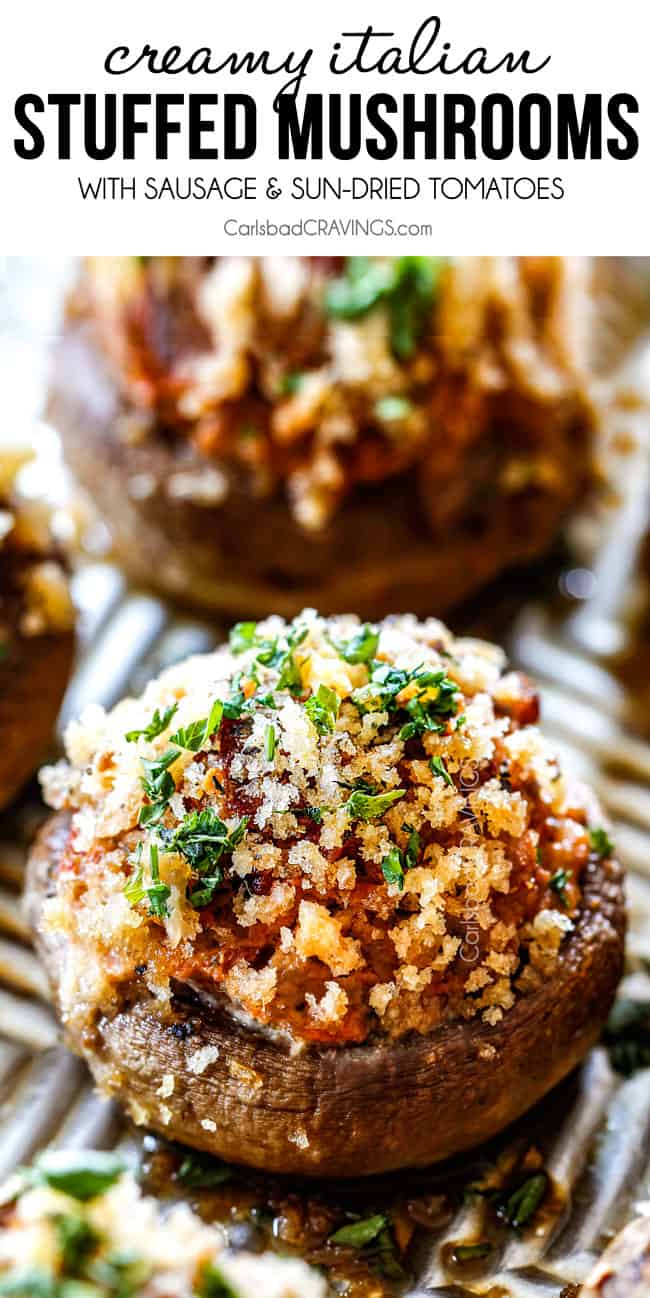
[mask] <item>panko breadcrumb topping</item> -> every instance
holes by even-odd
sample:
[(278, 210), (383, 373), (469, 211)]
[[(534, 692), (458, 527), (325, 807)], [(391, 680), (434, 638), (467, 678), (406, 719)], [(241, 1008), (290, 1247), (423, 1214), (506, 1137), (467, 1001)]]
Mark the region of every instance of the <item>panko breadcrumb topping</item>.
[(163, 1294), (179, 1298), (325, 1298), (326, 1284), (318, 1272), (296, 1257), (228, 1251), (224, 1233), (218, 1226), (205, 1224), (184, 1202), (163, 1208), (155, 1199), (143, 1196), (135, 1180), (113, 1153), (59, 1151), (43, 1154), (32, 1167), (21, 1170), (0, 1191), (0, 1291), (21, 1298), (55, 1295), (83, 1298), (162, 1298)]
[[(609, 856), (613, 850), (604, 829), (588, 824), (587, 803), (568, 783), (537, 727), (538, 697), (527, 678), (508, 671), (502, 650), (474, 639), (455, 639), (440, 622), (400, 615), (370, 626), (349, 615), (325, 620), (309, 609), (289, 624), (276, 617), (235, 626), (228, 645), (168, 669), (137, 699), (127, 699), (108, 713), (95, 705), (67, 729), (67, 759), (41, 773), (48, 804), (73, 813), (66, 851), (44, 911), (45, 926), (66, 933), (61, 999), (64, 1018), (77, 1020), (115, 1011), (135, 979), (164, 1006), (175, 979), (254, 1022), (304, 1041), (344, 1044), (431, 1030), (445, 1022), (476, 1017), (495, 1025), (515, 1002), (550, 977), (581, 906), (581, 875), (590, 855)], [(199, 1051), (188, 1065), (197, 1072), (210, 1067), (211, 1057)]]

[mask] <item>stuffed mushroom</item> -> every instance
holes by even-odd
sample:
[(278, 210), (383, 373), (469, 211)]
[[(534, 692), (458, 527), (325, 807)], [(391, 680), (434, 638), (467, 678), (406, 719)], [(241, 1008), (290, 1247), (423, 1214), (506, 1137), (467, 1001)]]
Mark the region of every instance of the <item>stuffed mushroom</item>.
[(168, 1298), (325, 1298), (326, 1285), (320, 1274), (296, 1257), (230, 1252), (223, 1229), (205, 1223), (184, 1203), (162, 1205), (143, 1194), (120, 1156), (103, 1151), (55, 1150), (40, 1155), (30, 1167), (20, 1169), (0, 1191), (0, 1293), (18, 1298)]
[(577, 259), (401, 258), (101, 258), (87, 261), (55, 357), (50, 406), (70, 464), (110, 527), (115, 555), (136, 580), (213, 611), (293, 614), (309, 603), (327, 613), (354, 607), (366, 617), (406, 608), (428, 613), (457, 603), (500, 572), (544, 553), (593, 480), (598, 419), (594, 388), (598, 312), (591, 264)]
[(74, 647), (73, 612), (64, 560), (52, 536), (48, 512), (40, 503), (23, 498), (15, 487), (15, 477), (31, 454), (23, 448), (0, 447), (0, 808), (6, 805), (38, 766), (49, 743), (70, 672)]
[(576, 1065), (599, 1034), (620, 977), (624, 927), (621, 874), (606, 827), (591, 797), (568, 780), (537, 729), (538, 698), (529, 680), (508, 670), (501, 650), (482, 641), (455, 639), (439, 621), (394, 616), (377, 625), (305, 612), (289, 624), (276, 617), (236, 625), (227, 646), (169, 669), (136, 700), (128, 698), (108, 713), (94, 706), (66, 732), (67, 759), (43, 772), (45, 798), (56, 811), (33, 851), (28, 876), (28, 906), (69, 1044), (86, 1058), (102, 1090), (120, 1099), (135, 1120), (203, 1150), (276, 1171), (347, 1176), (429, 1163), (482, 1141), (526, 1110)]

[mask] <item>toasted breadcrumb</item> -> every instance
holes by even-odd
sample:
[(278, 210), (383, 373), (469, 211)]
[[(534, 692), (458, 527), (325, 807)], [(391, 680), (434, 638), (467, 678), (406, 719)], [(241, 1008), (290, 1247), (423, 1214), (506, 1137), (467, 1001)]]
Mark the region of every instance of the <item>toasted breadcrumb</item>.
[[(555, 756), (528, 717), (537, 716), (537, 699), (529, 682), (508, 672), (502, 651), (474, 640), (456, 640), (441, 623), (402, 616), (368, 628), (349, 615), (325, 620), (309, 609), (290, 625), (275, 617), (236, 628), (230, 646), (174, 666), (148, 685), (141, 699), (126, 699), (110, 712), (92, 706), (66, 732), (67, 761), (42, 771), (44, 793), (51, 805), (72, 812), (70, 840), (43, 922), (67, 937), (61, 997), (64, 1017), (91, 1018), (98, 1006), (114, 1009), (135, 967), (143, 966), (142, 985), (164, 1005), (174, 978), (227, 997), (243, 1013), (299, 1039), (340, 1043), (365, 1040), (374, 1033), (428, 1032), (442, 1022), (479, 1016), (490, 1025), (555, 969), (580, 901), (580, 877), (591, 850), (586, 802), (564, 779)], [(189, 1067), (201, 1072), (213, 1058), (199, 1048)]]

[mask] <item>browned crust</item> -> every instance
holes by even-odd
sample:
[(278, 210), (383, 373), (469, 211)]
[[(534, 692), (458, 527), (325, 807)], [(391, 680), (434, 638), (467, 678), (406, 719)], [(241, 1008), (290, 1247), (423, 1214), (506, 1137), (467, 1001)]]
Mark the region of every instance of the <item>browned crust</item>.
[[(427, 1036), (365, 1046), (309, 1048), (293, 1056), (285, 1045), (236, 1022), (226, 1011), (197, 1002), (187, 987), (178, 987), (171, 1014), (162, 1014), (136, 980), (124, 988), (123, 1006), (113, 1018), (99, 1017), (93, 1034), (67, 1029), (68, 1044), (86, 1058), (100, 1086), (161, 1133), (225, 1158), (275, 1171), (314, 1175), (356, 1176), (435, 1162), (489, 1138), (530, 1107), (575, 1067), (597, 1038), (609, 1010), (622, 969), (624, 925), (622, 870), (616, 861), (591, 862), (584, 878), (583, 904), (574, 932), (566, 942), (557, 972), (542, 990), (520, 999), (496, 1027), (475, 1022), (443, 1026)], [(66, 951), (40, 925), (41, 906), (69, 833), (69, 817), (61, 813), (47, 823), (32, 851), (27, 887), (30, 916), (55, 995)], [(208, 1045), (219, 1047), (219, 1057), (198, 1075), (188, 1068), (188, 1057)], [(161, 1102), (156, 1094), (166, 1072), (175, 1077), (175, 1091)], [(216, 1125), (213, 1132), (200, 1124), (206, 1119)], [(172, 1116), (164, 1122), (164, 1105)]]
[[(171, 497), (165, 486), (174, 472), (205, 470), (207, 460), (181, 441), (168, 438), (159, 428), (141, 444), (129, 444), (118, 435), (119, 422), (129, 413), (85, 325), (69, 321), (55, 355), (48, 414), (61, 432), (67, 460), (110, 527), (115, 556), (136, 582), (155, 587), (174, 599), (220, 613), (244, 613), (255, 618), (275, 611), (288, 619), (308, 605), (327, 615), (353, 607), (362, 616), (376, 617), (402, 609), (422, 614), (441, 613), (502, 572), (546, 552), (585, 482), (585, 423), (570, 403), (547, 413), (556, 427), (563, 428), (565, 464), (557, 497), (531, 492), (506, 501), (496, 491), (483, 500), (476, 526), (452, 529), (442, 537), (432, 537), (418, 498), (417, 467), (372, 488), (357, 488), (324, 531), (311, 535), (297, 524), (282, 493), (263, 499), (251, 497), (245, 482), (229, 466), (220, 466), (230, 483), (227, 498), (220, 506), (205, 506)], [(129, 494), (129, 482), (144, 475), (152, 481), (152, 494), (138, 500)]]
[(0, 665), (0, 809), (6, 806), (36, 769), (43, 758), (51, 741), (56, 720), (71, 671), (74, 649), (74, 633), (70, 632), (30, 637), (18, 636), (11, 644), (7, 657)]

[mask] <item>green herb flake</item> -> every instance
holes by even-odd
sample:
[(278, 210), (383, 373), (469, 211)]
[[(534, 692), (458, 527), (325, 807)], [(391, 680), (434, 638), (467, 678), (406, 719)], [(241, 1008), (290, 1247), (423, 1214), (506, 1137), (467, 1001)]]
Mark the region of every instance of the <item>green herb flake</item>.
[(298, 371), (294, 371), (284, 375), (281, 386), (281, 395), (286, 396), (292, 396), (296, 394), (300, 391), (307, 376), (304, 372)]
[(568, 899), (566, 893), (566, 889), (571, 877), (567, 871), (563, 869), (558, 869), (551, 877), (549, 881), (549, 886), (556, 894), (564, 907), (568, 908)]
[[(445, 672), (421, 666), (410, 672), (394, 668), (385, 663), (375, 662), (370, 666), (370, 678), (367, 684), (354, 691), (351, 697), (352, 701), (361, 713), (385, 711), (392, 713), (404, 712), (409, 719), (400, 731), (399, 737), (404, 740), (420, 735), (427, 731), (442, 732), (445, 728), (447, 719), (457, 714), (459, 690), (457, 684), (446, 676)], [(406, 688), (414, 686), (415, 690), (405, 704), (398, 703), (398, 698)]]
[(352, 819), (370, 821), (382, 816), (393, 804), (405, 796), (406, 790), (402, 789), (392, 790), (384, 794), (368, 793), (356, 788), (344, 805), (348, 815)]
[(188, 751), (198, 752), (207, 746), (211, 736), (219, 730), (224, 712), (224, 705), (222, 699), (218, 699), (213, 702), (208, 716), (192, 723), (186, 727), (180, 729), (171, 736), (171, 742)]
[(368, 663), (374, 659), (379, 645), (380, 633), (372, 624), (365, 623), (356, 635), (337, 647), (342, 658), (350, 664)]
[(389, 315), (391, 347), (395, 355), (403, 360), (412, 356), (432, 314), (437, 294), (444, 258), (404, 256), (380, 260), (363, 257), (349, 257), (343, 274), (329, 285), (325, 297), (325, 309), (330, 316), (347, 320), (360, 318), (383, 303)]
[(104, 1194), (127, 1170), (124, 1162), (116, 1153), (105, 1151), (74, 1151), (52, 1150), (44, 1153), (37, 1158), (31, 1168), (25, 1169), (26, 1184), (45, 1185), (80, 1202), (86, 1202)]
[[(113, 1253), (108, 1256), (95, 1259), (88, 1268), (88, 1273), (93, 1282), (102, 1287), (101, 1292), (105, 1292), (112, 1298), (136, 1298), (152, 1275), (151, 1265), (131, 1251), (122, 1253)], [(86, 1298), (85, 1294), (75, 1295), (66, 1291), (59, 1298)], [(92, 1294), (97, 1293), (93, 1287)]]
[(305, 816), (313, 821), (317, 825), (321, 825), (323, 821), (323, 811), (321, 808), (312, 806), (307, 806), (299, 808), (295, 808), (293, 813), (297, 816)]
[(419, 833), (414, 828), (408, 824), (404, 824), (402, 828), (404, 832), (408, 833), (407, 845), (404, 853), (405, 865), (407, 869), (413, 868), (417, 863), (419, 857), (421, 841)]
[(379, 399), (375, 404), (374, 413), (377, 419), (384, 423), (390, 423), (399, 422), (407, 418), (413, 411), (413, 404), (407, 397), (400, 395), (389, 395)]
[(101, 1237), (86, 1219), (78, 1213), (58, 1214), (52, 1218), (56, 1239), (57, 1248), (64, 1273), (73, 1276), (79, 1275), (91, 1256), (97, 1249), (101, 1241)]
[(438, 776), (443, 778), (446, 784), (453, 788), (454, 788), (453, 781), (447, 769), (443, 758), (439, 756), (434, 756), (430, 763), (432, 771)]
[(395, 259), (380, 261), (365, 257), (347, 257), (343, 275), (329, 283), (325, 296), (325, 310), (331, 316), (341, 319), (353, 319), (360, 318), (379, 305), (394, 290), (396, 282)]
[(316, 692), (307, 699), (304, 705), (306, 712), (319, 734), (325, 735), (334, 731), (340, 704), (339, 698), (336, 692), (322, 683)]
[(513, 1229), (518, 1230), (531, 1223), (537, 1212), (547, 1192), (548, 1184), (548, 1175), (544, 1172), (539, 1172), (526, 1179), (519, 1187), (497, 1206), (497, 1215)]
[(362, 1249), (376, 1239), (379, 1235), (388, 1225), (388, 1221), (385, 1215), (379, 1214), (370, 1217), (346, 1224), (329, 1237), (330, 1243)]
[(197, 1298), (240, 1298), (240, 1294), (223, 1275), (222, 1271), (212, 1264), (208, 1264), (203, 1268), (196, 1292)]
[(279, 675), (277, 684), (277, 688), (281, 690), (285, 689), (294, 696), (299, 696), (303, 690), (302, 680), (299, 667), (294, 654), (293, 650), (289, 650), (283, 657), (279, 667)]
[(208, 1189), (215, 1188), (231, 1179), (233, 1174), (232, 1168), (226, 1164), (217, 1161), (194, 1153), (188, 1153), (183, 1159), (174, 1178), (187, 1188)]
[(141, 760), (143, 771), (141, 782), (144, 791), (151, 804), (141, 806), (138, 821), (139, 825), (151, 825), (159, 822), (175, 789), (175, 783), (168, 769), (179, 756), (179, 749), (170, 747), (161, 757), (150, 760), (143, 758)]
[(152, 883), (145, 890), (148, 901), (150, 914), (160, 919), (166, 918), (169, 912), (167, 903), (171, 893), (170, 887), (161, 881), (159, 871), (159, 851), (157, 843), (152, 843), (150, 847), (150, 871)]
[(462, 1263), (487, 1258), (491, 1253), (493, 1249), (493, 1245), (487, 1241), (483, 1241), (468, 1245), (458, 1245), (454, 1247), (452, 1255), (453, 1261), (462, 1264)]
[(387, 884), (392, 885), (397, 885), (401, 892), (404, 886), (404, 860), (403, 855), (397, 847), (393, 847), (382, 861), (382, 870), (383, 876)]
[(222, 857), (230, 855), (243, 838), (249, 818), (244, 816), (231, 832), (212, 807), (201, 810), (189, 813), (175, 830), (161, 829), (160, 836), (165, 850), (178, 852), (183, 855), (195, 874), (199, 875), (200, 882), (189, 894), (189, 901), (198, 908), (208, 905), (223, 882)]
[(614, 846), (606, 830), (600, 827), (592, 828), (590, 827), (588, 831), (591, 850), (602, 860), (606, 859), (612, 856), (614, 852)]
[(231, 630), (229, 636), (229, 647), (234, 654), (238, 655), (256, 646), (257, 642), (257, 623), (251, 621), (247, 622), (238, 622)]
[(404, 876), (406, 872), (417, 864), (420, 850), (420, 836), (412, 826), (405, 824), (401, 827), (408, 835), (407, 845), (404, 852), (394, 845), (382, 862), (382, 872), (387, 885), (397, 885), (401, 892), (404, 887)]
[(275, 727), (271, 722), (266, 724), (264, 735), (264, 755), (267, 762), (273, 762), (277, 745), (277, 739)]
[(178, 704), (174, 703), (162, 713), (156, 709), (151, 720), (146, 727), (139, 729), (135, 729), (125, 733), (125, 739), (130, 743), (135, 742), (141, 737), (150, 741), (160, 736), (168, 727), (178, 708)]

